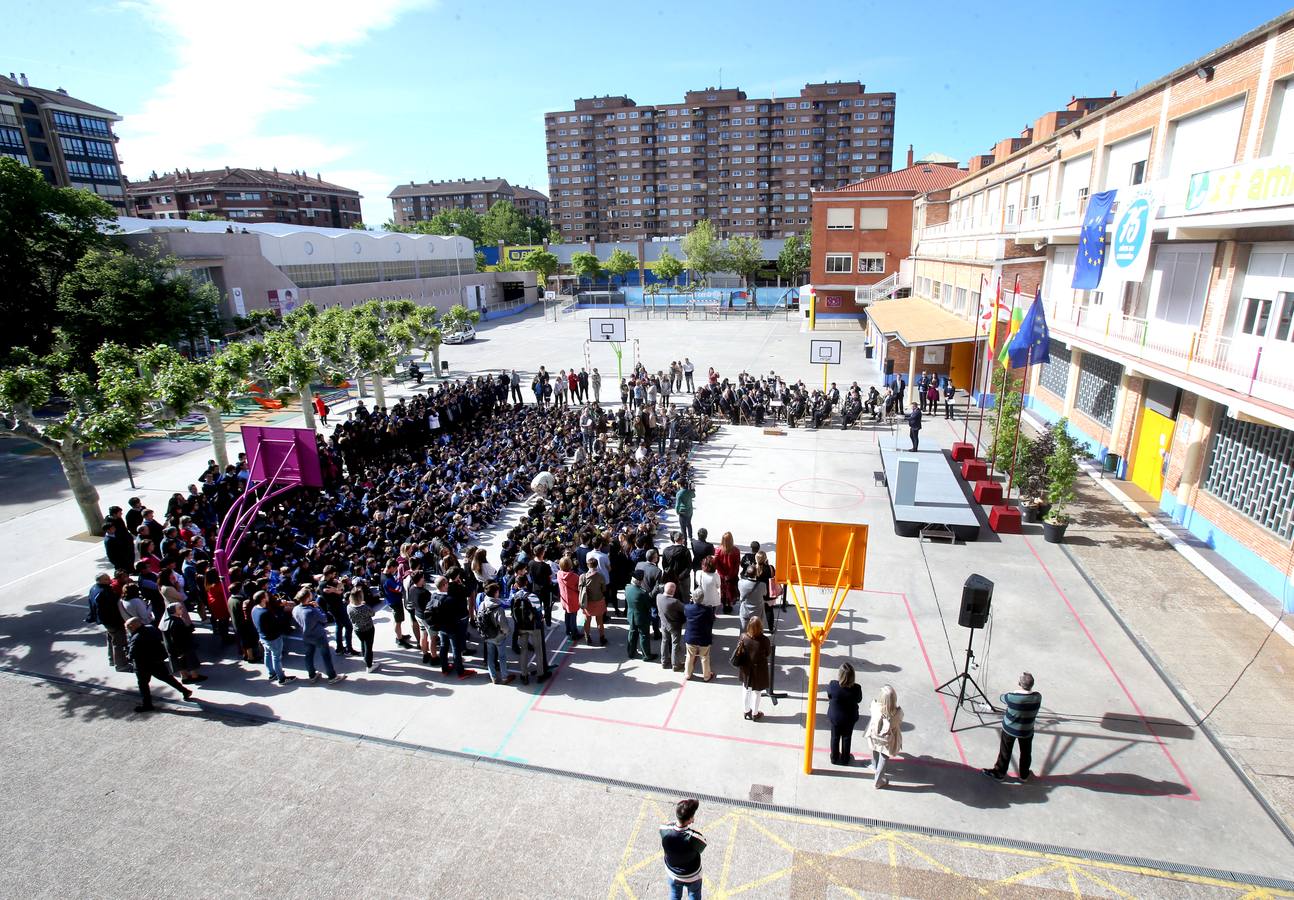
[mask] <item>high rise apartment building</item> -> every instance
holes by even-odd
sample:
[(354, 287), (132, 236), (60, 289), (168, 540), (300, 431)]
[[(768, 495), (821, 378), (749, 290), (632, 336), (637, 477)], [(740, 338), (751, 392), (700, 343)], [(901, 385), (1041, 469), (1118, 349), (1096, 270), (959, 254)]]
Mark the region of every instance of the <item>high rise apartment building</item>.
[(737, 88), (689, 91), (681, 103), (641, 106), (625, 95), (576, 99), (574, 109), (546, 114), (550, 217), (566, 241), (647, 239), (685, 234), (698, 220), (710, 219), (723, 235), (779, 238), (809, 230), (812, 189), (829, 189), (891, 171), (896, 97), (892, 92), (868, 92), (860, 81), (807, 84), (796, 97), (753, 99)]
[(317, 172), (314, 176), (302, 171), (285, 172), (226, 167), (220, 170), (196, 171), (185, 170), (159, 175), (154, 173), (146, 180), (129, 183), (128, 190), (135, 216), (147, 219), (185, 219), (196, 211), (234, 222), (270, 222), (340, 228), (349, 228), (361, 222), (360, 192), (324, 181)]
[(548, 217), (548, 198), (540, 192), (527, 187), (513, 186), (503, 178), (482, 178), (406, 184), (399, 185), (388, 195), (393, 205), (393, 218), (397, 225), (406, 226), (429, 220), (441, 210), (469, 209), (483, 216), (493, 204), (501, 200), (512, 203), (523, 215), (544, 218)]
[(0, 154), (38, 169), (51, 185), (90, 190), (124, 213), (126, 208), (126, 190), (116, 149), (117, 138), (111, 126), (122, 118), (111, 111), (72, 97), (62, 88), (51, 90), (31, 86), (25, 74), (10, 73), (9, 77), (0, 76)]

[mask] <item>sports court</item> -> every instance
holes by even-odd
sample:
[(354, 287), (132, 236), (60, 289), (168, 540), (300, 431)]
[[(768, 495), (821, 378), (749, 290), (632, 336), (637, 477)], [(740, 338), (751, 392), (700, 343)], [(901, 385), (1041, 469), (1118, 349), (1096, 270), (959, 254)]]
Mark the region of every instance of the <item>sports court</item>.
[[(271, 686), (260, 669), (225, 662), (205, 665), (204, 703), (228, 711), (649, 786), (667, 792), (693, 792), (999, 839), (1012, 839), (1188, 866), (1275, 875), (1294, 871), (1294, 851), (1214, 746), (1192, 724), (1173, 694), (1060, 549), (1029, 533), (952, 546), (896, 536), (886, 491), (872, 480), (889, 429), (793, 430), (784, 436), (727, 426), (695, 452), (697, 494), (694, 526), (709, 528), (711, 540), (730, 529), (740, 547), (759, 539), (785, 579), (789, 558), (774, 538), (779, 517), (869, 525), (865, 591), (850, 593), (823, 652), (814, 774), (802, 775), (807, 647), (793, 610), (782, 613), (776, 640), (776, 706), (765, 700), (763, 722), (743, 720), (740, 683), (727, 661), (736, 639), (736, 616), (721, 616), (716, 629), (716, 681), (681, 683), (681, 676), (652, 663), (625, 660), (623, 617), (608, 630), (609, 647), (566, 646), (556, 623), (547, 644), (559, 671), (543, 685), (492, 687), (483, 676), (463, 683), (419, 664), (417, 652), (393, 649), (386, 615), (378, 623), (379, 674), (367, 675), (353, 658), (337, 662), (351, 679), (337, 688)], [(133, 678), (108, 671), (98, 630), (80, 624), (80, 597), (94, 562), (88, 546), (72, 547), (83, 556), (30, 582), (0, 586), (0, 626), (8, 637), (5, 663), (17, 669), (131, 689)], [(978, 773), (997, 753), (997, 718), (965, 706), (950, 733), (954, 702), (933, 689), (960, 671), (969, 634), (956, 623), (962, 583), (974, 572), (996, 583), (990, 625), (974, 634), (975, 678), (994, 701), (1027, 668), (1045, 698), (1034, 748), (1035, 781), (992, 783)], [(807, 364), (808, 339), (790, 323), (707, 326), (629, 324), (646, 346), (669, 346), (667, 355), (637, 350), (651, 369), (683, 355), (732, 375), (741, 368), (772, 368), (807, 381), (822, 369)], [(825, 683), (846, 658), (856, 666), (866, 699), (889, 682), (905, 711), (904, 754), (890, 766), (890, 788), (874, 791), (870, 769), (829, 765)], [(580, 359), (587, 323), (530, 321), (484, 330), (481, 343), (447, 352), (456, 371), (498, 369), (526, 359), (557, 369)], [(188, 481), (202, 449), (147, 475), (145, 490), (162, 494)], [(930, 418), (922, 438), (946, 447), (962, 436), (962, 425)], [(868, 379), (847, 336), (838, 382)], [(818, 623), (829, 591), (809, 592)], [(855, 734), (854, 756), (864, 758), (863, 720)], [(614, 361), (602, 347), (603, 372), (614, 371)], [(508, 521), (493, 532), (496, 549)]]

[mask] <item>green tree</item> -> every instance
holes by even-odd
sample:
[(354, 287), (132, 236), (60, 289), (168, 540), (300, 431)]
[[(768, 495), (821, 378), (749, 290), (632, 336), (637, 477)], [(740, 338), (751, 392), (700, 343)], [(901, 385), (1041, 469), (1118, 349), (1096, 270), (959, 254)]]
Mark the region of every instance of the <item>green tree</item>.
[(271, 329), (281, 327), (282, 321), (278, 311), (273, 309), (252, 309), (244, 316), (234, 316), (232, 320), (233, 327), (237, 331), (251, 331), (257, 334), (261, 334)]
[(497, 200), (481, 219), (481, 242), (487, 245), (496, 245), (501, 242), (505, 244), (522, 244), (527, 241), (526, 224), (525, 219), (512, 203), (506, 200)]
[(621, 278), (623, 284), (627, 275), (639, 268), (639, 261), (636, 256), (620, 248), (616, 248), (603, 266), (609, 276)]
[(472, 271), (481, 272), (487, 271), (489, 267), (487, 266), (484, 253), (479, 249), (474, 252), (472, 263), (474, 268), (468, 269), (469, 273)]
[(383, 231), (398, 233), (411, 233), (415, 230), (413, 226), (397, 224), (393, 219), (389, 219), (381, 225)]
[(554, 238), (554, 230), (551, 222), (543, 217), (535, 216), (524, 216), (523, 221), (523, 229), (528, 243), (546, 244)]
[(136, 347), (186, 340), (193, 349), (203, 336), (219, 336), (218, 292), (212, 283), (197, 283), (190, 274), (179, 268), (179, 260), (151, 255), (138, 256), (119, 249), (90, 249), (60, 282), (56, 306), (59, 322), (73, 355), (71, 365), (85, 367), (95, 349), (107, 342)]
[(356, 221), (349, 226), (351, 230), (356, 230), (367, 231), (371, 230), (366, 224), (361, 221)]
[(40, 360), (26, 350), (18, 353), (19, 363), (0, 371), (0, 436), (27, 439), (52, 453), (60, 464), (90, 534), (101, 535), (103, 522), (98, 493), (88, 474), (84, 458), (86, 454), (124, 448), (139, 435), (147, 413), (151, 393), (135, 353), (119, 345), (106, 344), (93, 352), (93, 375), (70, 365), (70, 352), (61, 347)]
[(684, 263), (671, 254), (668, 248), (664, 248), (659, 258), (648, 265), (657, 279), (672, 285), (675, 281), (685, 270)]
[(740, 275), (753, 303), (756, 297), (755, 277), (764, 267), (762, 244), (756, 237), (734, 237), (729, 240), (724, 251), (722, 268)]
[(777, 269), (782, 278), (792, 285), (797, 284), (802, 276), (810, 269), (811, 261), (811, 235), (807, 233), (802, 235), (794, 235), (786, 239), (777, 259)]
[(1022, 406), (1021, 393), (1022, 380), (1009, 370), (995, 365), (993, 376), (993, 390), (995, 401), (995, 410), (993, 414), (993, 434), (987, 457), (993, 467), (1010, 476), (1015, 474), (1028, 449), (1016, 440)]
[(311, 384), (317, 380), (339, 381), (339, 374), (331, 366), (333, 348), (321, 345), (327, 340), (313, 325), (319, 314), (313, 304), (305, 304), (284, 317), (282, 327), (266, 334), (262, 340), (265, 356), (262, 374), (276, 392), (284, 396), (295, 396), (299, 398), (306, 427), (314, 429), (315, 425)]
[(603, 265), (594, 253), (586, 251), (581, 251), (572, 254), (570, 265), (572, 271), (578, 278), (586, 278), (594, 284), (603, 272)]
[(55, 327), (59, 324), (57, 305), (59, 284), (89, 250), (108, 246), (104, 231), (113, 225), (116, 213), (111, 206), (94, 194), (84, 191), (56, 188), (48, 184), (38, 170), (0, 155), (0, 319), (7, 323), (0, 340), (0, 359), (15, 347), (28, 347), (40, 355), (53, 348)]
[(681, 247), (687, 267), (697, 275), (703, 282), (711, 273), (722, 270), (725, 260), (725, 253), (719, 242), (715, 228), (709, 220), (700, 220), (694, 227), (681, 241)]
[[(483, 241), (483, 218), (471, 209), (444, 209), (437, 212), (430, 220), (417, 223), (413, 229), (415, 233), (442, 235), (458, 234), (472, 241), (474, 245), (481, 245)], [(458, 229), (453, 228), (458, 225)]]
[(1062, 418), (1052, 425), (1051, 432), (1054, 442), (1054, 448), (1047, 460), (1046, 467), (1048, 485), (1047, 500), (1052, 506), (1047, 515), (1047, 520), (1057, 524), (1067, 524), (1070, 520), (1065, 509), (1076, 500), (1075, 486), (1079, 472), (1078, 460), (1090, 455), (1084, 447), (1075, 440), (1068, 430), (1066, 418)]
[(185, 213), (185, 218), (190, 221), (227, 221), (227, 218), (213, 213), (199, 210), (189, 212)]
[(460, 330), (469, 324), (474, 325), (480, 321), (480, 312), (471, 310), (460, 304), (455, 304), (445, 313), (441, 320), (441, 324), (447, 332)]
[(559, 261), (556, 255), (547, 250), (541, 250), (528, 254), (524, 261), (526, 268), (536, 272), (539, 290), (544, 291), (550, 278), (558, 271)]

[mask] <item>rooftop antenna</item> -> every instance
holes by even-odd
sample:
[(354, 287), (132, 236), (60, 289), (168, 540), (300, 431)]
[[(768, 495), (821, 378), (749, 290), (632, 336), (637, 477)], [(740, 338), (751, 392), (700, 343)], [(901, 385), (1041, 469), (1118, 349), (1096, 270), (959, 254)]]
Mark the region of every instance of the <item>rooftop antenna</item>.
[(719, 89), (722, 89), (722, 72), (723, 70), (721, 66), (719, 69), (719, 79), (718, 77), (719, 85)]

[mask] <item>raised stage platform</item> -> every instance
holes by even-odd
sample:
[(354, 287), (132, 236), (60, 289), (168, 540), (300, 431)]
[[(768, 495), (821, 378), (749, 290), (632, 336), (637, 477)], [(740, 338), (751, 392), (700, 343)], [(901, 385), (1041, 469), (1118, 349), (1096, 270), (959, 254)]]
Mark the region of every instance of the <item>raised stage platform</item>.
[(945, 452), (922, 441), (920, 452), (911, 452), (906, 433), (899, 441), (900, 449), (896, 450), (887, 438), (881, 438), (881, 458), (896, 531), (900, 536), (917, 537), (927, 525), (945, 525), (959, 540), (965, 542), (979, 540), (981, 524), (979, 515), (953, 468), (954, 464)]

